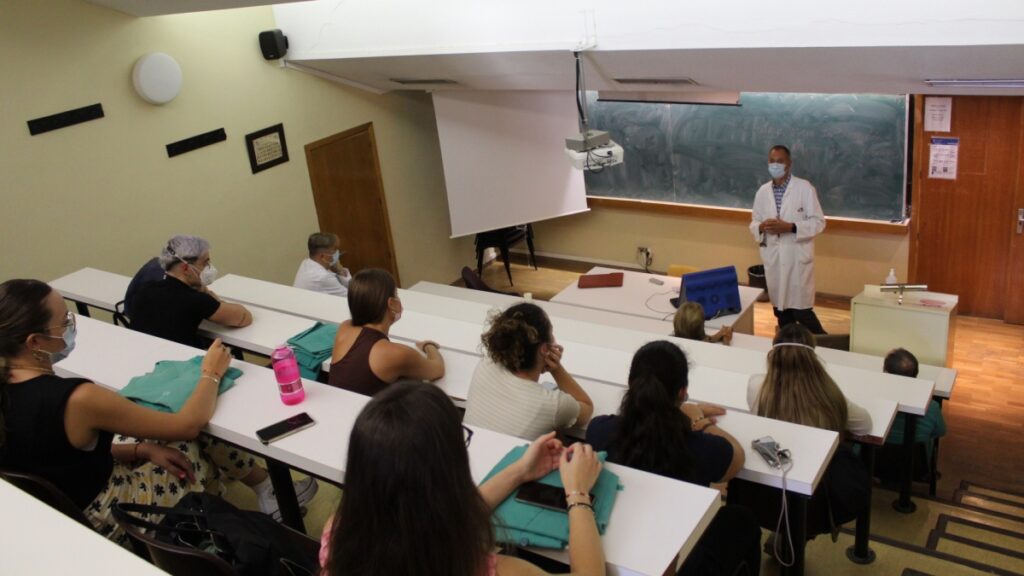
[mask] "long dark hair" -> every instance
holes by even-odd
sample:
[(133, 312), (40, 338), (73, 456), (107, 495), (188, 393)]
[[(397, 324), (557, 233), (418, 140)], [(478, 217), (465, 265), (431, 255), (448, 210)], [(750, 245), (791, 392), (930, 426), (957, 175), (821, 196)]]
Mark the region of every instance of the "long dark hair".
[(361, 326), (378, 323), (383, 320), (388, 311), (388, 299), (397, 296), (397, 288), (393, 276), (386, 270), (374, 268), (362, 270), (355, 275), (350, 282), (348, 289), (347, 300), (350, 311), (352, 326)]
[(644, 345), (634, 354), (628, 377), (628, 390), (624, 396), (619, 411), (620, 420), (616, 438), (610, 447), (609, 459), (614, 462), (652, 473), (684, 480), (693, 479), (693, 459), (687, 448), (686, 441), (692, 429), (692, 421), (679, 409), (682, 402), (681, 393), (688, 385), (688, 364), (684, 351), (669, 341), (654, 341)]
[(6, 431), (4, 417), (6, 402), (4, 387), (8, 384), (10, 376), (8, 362), (10, 358), (18, 354), (29, 336), (38, 333), (46, 333), (52, 321), (52, 314), (44, 302), (52, 291), (51, 287), (43, 282), (35, 280), (13, 279), (0, 284), (0, 449), (6, 442)]
[(544, 310), (534, 304), (525, 302), (512, 306), (490, 318), (490, 324), (486, 332), (482, 334), (481, 339), (489, 358), (496, 363), (501, 365), (511, 372), (533, 369), (538, 362), (537, 353), (540, 345), (552, 342), (552, 325)]
[(394, 383), (375, 396), (356, 419), (349, 441), (344, 493), (332, 530), (327, 569), (330, 576), (431, 574), (457, 576), (477, 576), (486, 570), (487, 558), (494, 545), (494, 534), (490, 520), (491, 512), (473, 481), (458, 412), (450, 400), (438, 388), (418, 382)]

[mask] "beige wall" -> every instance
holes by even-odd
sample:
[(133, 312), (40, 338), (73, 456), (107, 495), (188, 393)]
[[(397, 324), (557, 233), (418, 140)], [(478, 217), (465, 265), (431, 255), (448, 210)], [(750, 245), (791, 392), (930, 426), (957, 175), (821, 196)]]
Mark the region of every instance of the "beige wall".
[[(597, 207), (588, 213), (560, 218), (535, 225), (536, 249), (554, 255), (603, 260), (636, 266), (636, 248), (641, 245), (651, 247), (654, 257), (653, 270), (664, 271), (669, 264), (678, 263), (707, 268), (734, 264), (745, 283), (747, 266), (760, 263), (757, 247), (744, 223), (724, 220), (667, 215), (657, 215)], [(909, 239), (907, 235), (893, 235), (827, 231), (816, 240), (816, 291), (823, 293), (852, 296), (860, 292), (865, 283), (878, 283), (884, 280), (890, 268), (895, 268), (898, 278), (906, 280)]]
[[(451, 241), (439, 148), (429, 96), (421, 94), (370, 95), (264, 61), (257, 46), (257, 32), (275, 27), (270, 7), (138, 19), (77, 0), (5, 1), (0, 17), (0, 137), (0, 244), (0, 279), (29, 276), (48, 280), (87, 265), (130, 275), (175, 232), (200, 234), (213, 242), (213, 258), (220, 270), (289, 283), (304, 252), (305, 237), (318, 226), (302, 146), (364, 122), (374, 122), (401, 278), (406, 286), (420, 280), (451, 281), (473, 256), (471, 239)], [(150, 106), (134, 94), (130, 74), (136, 58), (152, 50), (170, 53), (183, 68), (184, 84), (179, 98), (164, 106)], [(284, 123), (291, 161), (255, 175), (250, 172), (243, 135), (280, 122)], [(37, 136), (29, 136), (26, 120), (98, 102), (103, 104), (106, 118)], [(220, 127), (227, 129), (228, 141), (168, 159), (164, 144)]]

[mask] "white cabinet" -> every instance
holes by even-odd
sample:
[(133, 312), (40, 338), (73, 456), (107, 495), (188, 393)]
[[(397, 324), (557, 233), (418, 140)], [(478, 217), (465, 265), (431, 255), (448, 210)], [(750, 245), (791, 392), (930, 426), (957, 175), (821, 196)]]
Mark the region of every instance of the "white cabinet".
[(921, 364), (947, 366), (952, 358), (958, 296), (932, 292), (905, 292), (901, 305), (896, 294), (880, 292), (878, 285), (865, 285), (864, 291), (852, 299), (851, 306), (851, 332), (850, 351), (883, 356), (891, 349), (901, 347), (913, 353)]

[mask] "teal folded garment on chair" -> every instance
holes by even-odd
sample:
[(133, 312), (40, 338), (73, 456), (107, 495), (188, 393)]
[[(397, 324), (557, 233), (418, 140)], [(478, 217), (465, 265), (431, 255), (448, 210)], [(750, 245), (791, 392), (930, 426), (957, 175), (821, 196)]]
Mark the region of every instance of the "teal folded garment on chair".
[[(177, 413), (194, 391), (201, 375), (202, 356), (197, 356), (187, 361), (161, 361), (156, 364), (152, 372), (134, 378), (120, 391), (121, 395), (139, 404), (155, 410), (172, 413)], [(240, 369), (231, 367), (220, 380), (218, 395), (233, 387), (236, 379), (244, 373)]]
[[(515, 499), (518, 489), (498, 506), (494, 513), (497, 541), (524, 547), (529, 546), (556, 549), (563, 549), (567, 546), (569, 537), (569, 522), (567, 513), (520, 502)], [(603, 468), (592, 491), (594, 498), (594, 513), (599, 533), (605, 532), (618, 490), (622, 489), (618, 476)], [(529, 447), (525, 445), (513, 449), (493, 468), (484, 481), (489, 479), (521, 457)], [(538, 481), (544, 484), (564, 488), (559, 471), (556, 469)], [(602, 452), (597, 455), (604, 462), (606, 454)]]
[(320, 372), (323, 362), (331, 357), (334, 342), (338, 329), (338, 325), (317, 322), (314, 326), (286, 341), (292, 348), (303, 377), (309, 379), (316, 379)]

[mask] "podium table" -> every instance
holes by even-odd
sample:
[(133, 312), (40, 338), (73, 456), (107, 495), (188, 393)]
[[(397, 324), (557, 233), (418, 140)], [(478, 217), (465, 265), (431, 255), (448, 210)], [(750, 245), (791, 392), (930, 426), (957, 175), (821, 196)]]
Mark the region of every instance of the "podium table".
[(947, 367), (952, 357), (958, 300), (958, 296), (933, 292), (906, 292), (900, 305), (897, 294), (880, 292), (878, 285), (865, 285), (864, 291), (853, 298), (851, 305), (851, 351), (880, 356), (895, 348), (902, 347), (914, 354), (920, 363)]

